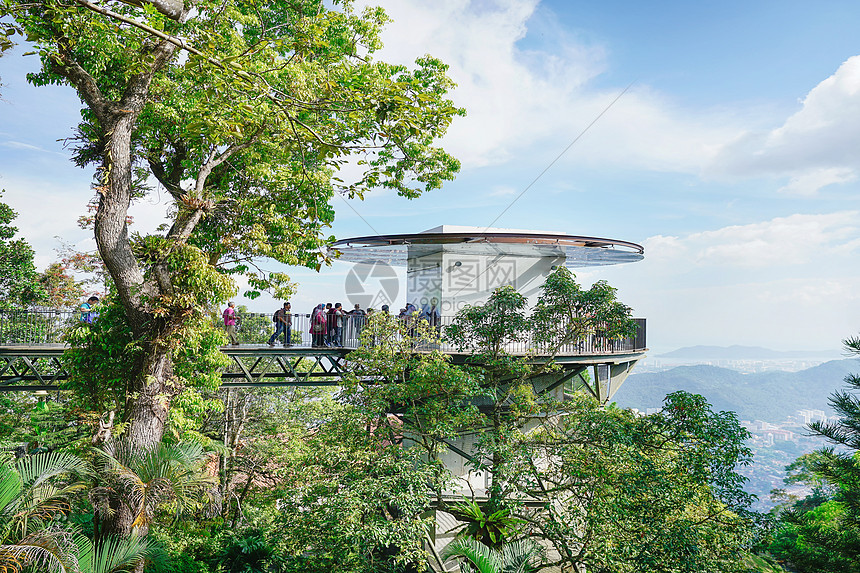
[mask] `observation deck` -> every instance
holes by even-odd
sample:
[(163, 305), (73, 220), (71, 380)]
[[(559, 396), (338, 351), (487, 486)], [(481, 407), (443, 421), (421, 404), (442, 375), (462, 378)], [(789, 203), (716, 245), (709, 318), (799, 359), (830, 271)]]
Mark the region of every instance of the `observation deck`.
[[(414, 352), (437, 350), (451, 356), (453, 363), (465, 363), (472, 354), (445, 341), (444, 333), (462, 307), (485, 303), (497, 287), (512, 286), (533, 306), (547, 276), (560, 266), (579, 268), (634, 262), (643, 259), (643, 246), (620, 240), (539, 231), (442, 226), (419, 233), (358, 237), (336, 241), (330, 249), (334, 258), (355, 264), (345, 284), (350, 303), (380, 309), (384, 304), (396, 306), (400, 282), (391, 266), (407, 266), (406, 301), (418, 315), (404, 320), (423, 320), (442, 337), (415, 345)], [(266, 343), (274, 326), (269, 315), (240, 314), (238, 331), (241, 345), (221, 348), (233, 363), (221, 373), (223, 387), (337, 385), (349, 368), (348, 353), (359, 347), (359, 336), (367, 318), (361, 315), (346, 315), (340, 336), (331, 346), (311, 346), (310, 314), (293, 314), (291, 344), (271, 347)], [(599, 326), (569, 345), (542, 351), (527, 331), (517, 342), (506, 345), (505, 351), (537, 364), (551, 360), (558, 366), (553, 375), (533, 382), (537, 390), (563, 392), (570, 387), (586, 390), (601, 402), (608, 401), (646, 350), (645, 319), (636, 319), (637, 332), (632, 338), (614, 339), (604, 335)], [(0, 391), (53, 391), (68, 376), (63, 359), (63, 334), (83, 318), (78, 312), (52, 309), (0, 311)], [(375, 280), (380, 287), (377, 292), (367, 292), (368, 284)]]
[[(435, 300), (442, 315), (453, 315), (466, 306), (485, 302), (497, 287), (512, 286), (529, 301), (529, 306), (533, 306), (547, 276), (559, 266), (575, 269), (637, 262), (645, 256), (643, 246), (625, 241), (552, 232), (469, 227), (444, 225), (419, 233), (367, 236), (342, 239), (331, 245), (330, 253), (338, 260), (356, 264), (346, 281), (353, 277), (355, 285), (346, 284), (349, 301), (367, 307), (396, 303), (396, 274), (390, 267), (406, 267), (406, 301), (421, 309)], [(364, 284), (375, 277), (383, 285), (379, 292), (363, 292)]]

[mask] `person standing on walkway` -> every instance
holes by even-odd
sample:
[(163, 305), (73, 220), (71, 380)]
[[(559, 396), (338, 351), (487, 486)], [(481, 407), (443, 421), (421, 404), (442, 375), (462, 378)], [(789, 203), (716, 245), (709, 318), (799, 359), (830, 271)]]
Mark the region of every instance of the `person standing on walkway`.
[(330, 303), (326, 303), (324, 311), (326, 318), (326, 329), (324, 341), (324, 346), (332, 346), (332, 341), (334, 334), (334, 309), (333, 304), (329, 302)]
[(273, 316), (273, 320), (275, 323), (275, 331), (268, 341), (268, 345), (274, 347), (279, 334), (284, 333), (284, 347), (290, 346), (291, 338), (291, 328), (292, 324), (291, 303), (289, 302), (285, 302), (282, 308), (277, 310)]
[(367, 314), (360, 306), (360, 304), (356, 303), (353, 310), (346, 312), (348, 320), (347, 324), (352, 328), (347, 328), (347, 338), (357, 344), (360, 338), (361, 332), (365, 325), (367, 318)]
[(427, 322), (432, 327), (438, 329), (441, 323), (441, 316), (438, 307), (438, 299), (434, 296), (429, 303), (425, 303), (422, 307), (419, 317)]
[(335, 347), (343, 347), (343, 330), (345, 317), (346, 315), (342, 308), (342, 304), (338, 302), (334, 306), (331, 316), (332, 316), (333, 332), (331, 339), (331, 345)]
[(310, 332), (312, 335), (312, 347), (320, 347), (324, 346), (327, 330), (327, 316), (325, 312), (325, 305), (321, 303), (314, 310), (311, 317)]
[(239, 346), (236, 329), (237, 319), (237, 314), (235, 310), (235, 302), (229, 301), (227, 309), (224, 310), (222, 315), (224, 320), (225, 328), (228, 335), (233, 346)]
[(79, 309), (81, 313), (80, 321), (84, 323), (91, 324), (97, 320), (99, 313), (96, 307), (99, 302), (99, 298), (95, 296), (91, 296), (88, 300), (80, 305)]

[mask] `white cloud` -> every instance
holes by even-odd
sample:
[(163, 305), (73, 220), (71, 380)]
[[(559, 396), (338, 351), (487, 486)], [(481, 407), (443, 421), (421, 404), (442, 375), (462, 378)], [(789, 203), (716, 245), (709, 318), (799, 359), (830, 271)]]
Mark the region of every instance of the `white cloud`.
[[(703, 283), (693, 287), (671, 289), (652, 278), (639, 286), (643, 289), (637, 311), (649, 319), (649, 346), (667, 349), (696, 344), (735, 344), (761, 346), (782, 350), (817, 350), (839, 347), (839, 341), (857, 331), (860, 318), (860, 299), (856, 293), (860, 287), (860, 280), (856, 277), (822, 279), (821, 277), (795, 278), (742, 282), (725, 285), (710, 285)], [(663, 289), (659, 293), (654, 291), (655, 287)]]
[(857, 211), (845, 211), (828, 214), (796, 214), (753, 224), (730, 226), (715, 230), (691, 234), (683, 238), (659, 236), (651, 237), (645, 241), (646, 259), (662, 266), (678, 268), (686, 268), (692, 265), (714, 267), (761, 268), (809, 263), (826, 256), (857, 256), (860, 245), (860, 229)]
[(56, 259), (55, 250), (61, 245), (56, 237), (61, 237), (65, 242), (85, 250), (93, 249), (91, 232), (81, 230), (77, 224), (78, 217), (86, 212), (87, 200), (91, 195), (87, 185), (80, 181), (66, 185), (39, 179), (3, 177), (2, 184), (5, 192), (0, 200), (13, 208), (19, 214), (12, 224), (19, 229), (18, 237), (25, 239), (34, 248), (36, 266), (40, 268), (45, 267)]
[(794, 176), (790, 179), (789, 183), (778, 190), (779, 192), (794, 195), (809, 196), (813, 196), (822, 188), (832, 184), (848, 183), (857, 180), (857, 173), (852, 169), (836, 167), (832, 168), (812, 169)]
[(49, 152), (49, 151), (41, 147), (20, 142), (12, 140), (11, 140), (0, 143), (4, 147), (15, 149), (22, 149), (32, 151), (36, 151)]
[(732, 344), (755, 345), (778, 349), (817, 349), (838, 348), (840, 340), (856, 332), (860, 324), (860, 228), (856, 223), (860, 213), (847, 211), (820, 215), (797, 215), (681, 236), (655, 236), (644, 241), (645, 259), (641, 263), (591, 270), (579, 275), (588, 282), (602, 277), (619, 289), (619, 298), (634, 308), (634, 315), (648, 318), (648, 339), (650, 348), (662, 351), (694, 344)]
[(749, 176), (792, 176), (791, 180), (781, 191), (811, 196), (824, 186), (856, 180), (860, 163), (860, 156), (857, 152), (860, 147), (860, 56), (854, 56), (845, 61), (834, 74), (827, 78), (810, 91), (802, 102), (801, 109), (787, 119), (782, 126), (770, 131), (747, 132), (721, 149), (710, 168), (712, 172), (744, 177)]
[[(456, 105), (467, 108), (467, 118), (456, 118), (442, 144), (469, 168), (504, 163), (539, 147), (544, 157), (535, 160), (548, 164), (611, 104), (610, 108), (566, 156), (565, 160), (697, 173), (722, 143), (737, 136), (740, 130), (729, 118), (699, 113), (695, 116), (682, 114), (672, 103), (642, 85), (635, 85), (613, 105), (624, 86), (595, 90), (592, 83), (607, 67), (605, 46), (584, 44), (557, 23), (549, 9), (538, 6), (537, 0), (499, 0), (495, 2), (444, 0), (429, 4), (420, 0), (400, 0), (383, 4), (394, 21), (383, 33), (384, 48), (378, 58), (408, 65), (427, 52), (450, 65), (449, 76), (459, 85), (451, 95)], [(546, 39), (547, 44), (538, 48), (524, 48), (525, 37)]]
[(794, 306), (809, 306), (813, 307), (819, 304), (824, 300), (835, 300), (847, 304), (857, 301), (860, 295), (855, 286), (856, 281), (843, 281), (831, 279), (817, 280), (802, 279), (791, 281), (792, 288), (784, 288), (783, 284), (772, 285), (759, 289), (756, 294), (756, 298), (760, 301), (774, 303), (787, 303)]
[[(87, 173), (74, 173), (76, 179), (65, 182), (27, 177), (3, 176), (0, 185), (5, 191), (0, 201), (11, 206), (19, 214), (12, 224), (20, 229), (17, 236), (24, 239), (34, 248), (36, 266), (41, 269), (57, 259), (56, 250), (65, 243), (81, 251), (92, 251), (96, 249), (91, 230), (81, 229), (78, 224), (79, 217), (88, 213), (87, 204), (94, 194), (90, 189)], [(162, 194), (160, 203), (158, 193), (132, 204), (128, 214), (133, 218), (132, 231), (145, 234), (153, 232), (165, 219), (166, 200)]]
[(607, 70), (611, 47), (584, 43), (555, 20), (550, 9), (533, 0), (499, 0), (492, 2), (445, 0), (431, 4), (418, 0), (399, 0), (384, 6), (394, 21), (382, 34), (385, 47), (378, 57), (408, 65), (426, 52), (438, 57), (450, 66), (449, 75), (458, 85), (450, 97), (468, 112), (467, 118), (456, 118), (442, 145), (462, 161), (465, 169), (527, 159), (548, 164), (601, 113), (611, 106), (564, 157), (562, 161), (722, 177), (786, 177), (781, 193), (809, 197), (825, 186), (856, 181), (860, 165), (860, 55), (849, 59), (804, 97), (800, 110), (771, 131), (757, 129), (754, 123), (770, 122), (767, 109), (686, 109), (640, 82), (612, 104), (624, 86), (597, 88), (594, 81)]
[(494, 197), (509, 197), (513, 196), (517, 193), (517, 189), (507, 185), (494, 185), (487, 195)]

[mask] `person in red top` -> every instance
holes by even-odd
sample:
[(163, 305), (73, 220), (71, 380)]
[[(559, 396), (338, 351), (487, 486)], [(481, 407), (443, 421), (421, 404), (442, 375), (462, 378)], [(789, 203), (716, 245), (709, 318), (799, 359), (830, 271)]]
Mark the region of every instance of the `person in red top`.
[(325, 346), (325, 340), (327, 329), (327, 317), (324, 304), (319, 304), (312, 313), (310, 331), (312, 335), (312, 347), (320, 347)]
[(236, 331), (237, 315), (235, 309), (235, 305), (232, 301), (228, 303), (228, 308), (224, 310), (223, 315), (224, 322), (227, 333), (233, 346), (238, 346), (239, 344)]

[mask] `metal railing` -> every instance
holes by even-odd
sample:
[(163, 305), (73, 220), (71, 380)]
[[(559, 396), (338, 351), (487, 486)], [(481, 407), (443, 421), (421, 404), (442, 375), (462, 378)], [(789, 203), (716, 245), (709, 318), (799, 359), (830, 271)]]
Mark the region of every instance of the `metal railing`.
[[(85, 315), (76, 310), (40, 309), (0, 310), (0, 345), (37, 345), (62, 343), (64, 333), (74, 325), (97, 319), (97, 315)], [(290, 339), (286, 341), (285, 334), (280, 334), (273, 343), (307, 348), (318, 346), (354, 349), (359, 347), (361, 333), (367, 322), (367, 316), (349, 314), (339, 317), (329, 316), (324, 331), (315, 335), (311, 331), (311, 315), (298, 313), (290, 316)], [(624, 338), (612, 338), (604, 335), (599, 329), (585, 335), (576, 341), (553, 350), (555, 354), (567, 356), (623, 353), (646, 350), (646, 319), (635, 318), (637, 329), (635, 336)], [(271, 314), (257, 313), (237, 313), (238, 322), (237, 329), (240, 343), (246, 345), (262, 345), (271, 341), (275, 328)], [(421, 345), (448, 353), (462, 352), (444, 337), (446, 327), (453, 323), (454, 316), (420, 317), (414, 316), (403, 319), (407, 325), (417, 323), (423, 321), (438, 334), (439, 340)], [(549, 351), (534, 340), (531, 332), (525, 331), (520, 338), (505, 345), (505, 350), (513, 354), (540, 354), (542, 349)], [(219, 317), (217, 324), (224, 324)]]
[[(241, 344), (264, 344), (271, 341), (278, 345), (286, 343), (292, 346), (301, 346), (305, 347), (322, 346), (341, 347), (349, 349), (356, 349), (359, 345), (360, 334), (368, 318), (362, 315), (344, 315), (338, 320), (332, 316), (327, 318), (326, 326), (317, 336), (319, 344), (314, 344), (314, 337), (311, 331), (311, 314), (296, 313), (289, 315), (290, 339), (286, 340), (286, 333), (279, 333), (277, 340), (273, 340), (276, 324), (273, 320), (271, 314), (257, 313), (237, 312), (237, 333)], [(223, 324), (220, 318), (217, 324)]]
[[(356, 350), (360, 345), (360, 335), (368, 320), (367, 316), (346, 314), (340, 317), (328, 316), (324, 330), (315, 336), (311, 331), (311, 314), (292, 314), (289, 345), (293, 346), (310, 347), (339, 347)], [(585, 335), (576, 341), (561, 346), (553, 352), (560, 355), (586, 355), (624, 353), (646, 350), (646, 318), (635, 318), (636, 332), (632, 337), (616, 338), (607, 336), (598, 329)], [(239, 340), (245, 344), (263, 344), (270, 340), (275, 328), (271, 315), (255, 313), (237, 313)], [(437, 331), (436, 342), (425, 344), (419, 343), (419, 347), (438, 349), (446, 353), (456, 353), (461, 351), (444, 337), (445, 329), (455, 321), (453, 316), (422, 317), (414, 316), (400, 319), (408, 325), (414, 323), (418, 332), (417, 323), (422, 321)], [(542, 347), (534, 339), (531, 331), (525, 331), (518, 339), (505, 345), (505, 351), (514, 354), (539, 353)], [(275, 343), (283, 344), (286, 336), (281, 333)]]
[(62, 336), (71, 326), (82, 320), (82, 314), (78, 311), (54, 309), (1, 309), (0, 314), (0, 345), (11, 345), (56, 344), (62, 343)]

